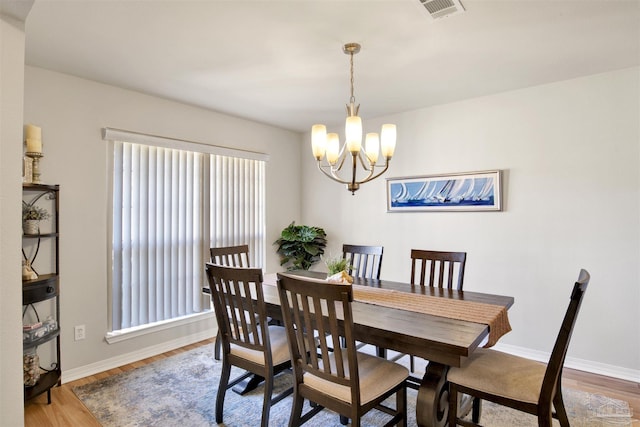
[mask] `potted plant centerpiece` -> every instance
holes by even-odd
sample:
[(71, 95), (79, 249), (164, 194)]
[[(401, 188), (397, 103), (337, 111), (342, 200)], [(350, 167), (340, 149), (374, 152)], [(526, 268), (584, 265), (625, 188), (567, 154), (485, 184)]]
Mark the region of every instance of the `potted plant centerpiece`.
[(348, 272), (351, 267), (347, 259), (339, 255), (330, 255), (329, 257), (323, 258), (323, 260), (328, 270), (328, 275), (327, 280), (340, 282), (353, 283), (353, 279)]
[(282, 230), (280, 238), (275, 241), (273, 245), (278, 245), (277, 253), (280, 255), (280, 266), (286, 265), (288, 270), (308, 270), (314, 264), (319, 261), (327, 242), (325, 232), (322, 228), (303, 225), (296, 225), (293, 221), (289, 226)]
[(39, 222), (50, 218), (49, 212), (45, 209), (41, 207), (31, 204), (27, 203), (23, 200), (22, 205), (23, 233), (27, 234), (39, 234)]

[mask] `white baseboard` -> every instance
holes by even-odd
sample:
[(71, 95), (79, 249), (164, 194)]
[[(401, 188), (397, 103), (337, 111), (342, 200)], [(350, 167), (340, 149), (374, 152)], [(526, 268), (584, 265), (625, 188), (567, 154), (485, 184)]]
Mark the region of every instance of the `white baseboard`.
[(112, 369), (169, 351), (204, 340), (215, 337), (216, 330), (207, 330), (197, 333), (182, 337), (156, 345), (148, 347), (129, 353), (87, 365), (67, 370), (63, 370), (62, 375), (62, 383), (66, 383)]
[[(582, 359), (566, 357), (564, 365), (567, 368), (574, 369), (604, 376), (640, 383), (640, 370), (630, 369), (601, 363)], [(547, 363), (550, 357), (550, 353), (533, 350), (527, 348), (505, 344), (498, 343), (492, 348), (496, 350), (530, 359)]]

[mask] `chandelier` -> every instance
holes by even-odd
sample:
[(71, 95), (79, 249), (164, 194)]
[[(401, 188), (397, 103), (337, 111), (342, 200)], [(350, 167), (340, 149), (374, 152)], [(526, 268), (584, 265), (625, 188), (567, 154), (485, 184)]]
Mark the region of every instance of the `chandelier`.
[[(318, 169), (328, 177), (333, 180), (346, 185), (348, 191), (355, 193), (361, 185), (380, 176), (388, 169), (389, 163), (394, 153), (396, 142), (396, 126), (392, 124), (383, 124), (380, 133), (367, 133), (364, 148), (362, 144), (362, 121), (358, 115), (359, 105), (355, 105), (353, 67), (353, 56), (360, 51), (361, 46), (356, 43), (348, 43), (343, 46), (344, 53), (350, 55), (350, 102), (346, 105), (347, 113), (345, 128), (345, 143), (340, 147), (339, 135), (335, 133), (327, 133), (326, 126), (321, 124), (312, 125), (312, 152), (317, 161)], [(384, 164), (377, 164), (380, 153), (384, 159)], [(362, 166), (363, 172), (358, 173), (358, 164)], [(345, 172), (341, 172), (344, 166), (351, 164), (345, 168)], [(347, 179), (341, 178), (340, 173), (347, 177)], [(322, 162), (326, 154), (326, 162)]]

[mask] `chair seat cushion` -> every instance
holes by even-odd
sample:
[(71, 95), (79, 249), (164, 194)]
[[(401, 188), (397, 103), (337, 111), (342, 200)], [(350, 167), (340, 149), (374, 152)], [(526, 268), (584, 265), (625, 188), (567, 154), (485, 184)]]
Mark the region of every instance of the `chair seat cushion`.
[(448, 381), (456, 384), (492, 394), (535, 404), (538, 404), (539, 397), (546, 368), (545, 364), (494, 350), (482, 349), (477, 349), (461, 368), (451, 367), (447, 375)]
[[(273, 365), (276, 366), (290, 360), (290, 356), (285, 328), (281, 326), (272, 325), (268, 327), (270, 340)], [(263, 366), (265, 365), (264, 354), (260, 351), (246, 348), (235, 344), (230, 344), (230, 352), (236, 356), (250, 361)]]
[[(360, 383), (360, 395), (361, 404), (365, 404), (377, 398), (407, 379), (409, 372), (406, 368), (400, 365), (378, 357), (358, 352), (357, 355), (358, 371)], [(305, 373), (303, 380), (304, 384), (321, 392), (339, 399), (346, 402), (351, 403), (351, 391), (349, 387), (336, 384), (332, 382), (318, 377), (309, 373)], [(334, 354), (330, 354), (332, 366), (335, 366)], [(348, 375), (348, 367), (345, 367), (346, 375)]]

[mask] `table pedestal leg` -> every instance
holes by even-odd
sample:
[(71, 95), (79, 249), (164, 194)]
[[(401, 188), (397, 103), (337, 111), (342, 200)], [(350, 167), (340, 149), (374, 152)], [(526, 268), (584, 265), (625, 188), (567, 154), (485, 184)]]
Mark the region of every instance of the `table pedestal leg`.
[[(435, 362), (429, 362), (427, 366), (425, 374), (419, 387), (416, 406), (416, 416), (417, 424), (422, 427), (442, 427), (447, 425), (448, 421), (448, 401), (449, 397), (448, 388), (446, 377), (449, 367)], [(461, 401), (457, 403), (459, 409), (458, 413), (461, 417), (467, 414), (472, 408), (472, 400), (470, 396), (460, 394)]]
[(438, 427), (447, 425), (448, 409), (448, 389), (446, 386), (446, 375), (448, 370), (448, 366), (433, 362), (429, 362), (425, 373), (419, 388), (416, 405), (416, 416), (417, 424), (422, 427)]

